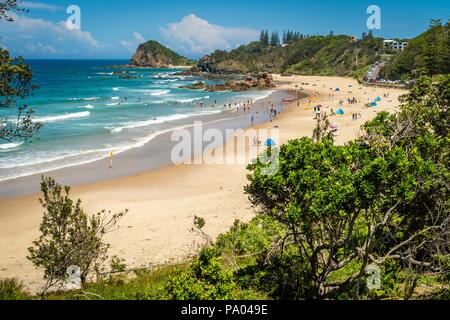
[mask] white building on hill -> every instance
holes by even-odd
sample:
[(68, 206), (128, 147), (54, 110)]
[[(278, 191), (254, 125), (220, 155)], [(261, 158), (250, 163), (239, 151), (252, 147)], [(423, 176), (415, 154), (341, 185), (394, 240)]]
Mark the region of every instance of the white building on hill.
[(384, 46), (389, 47), (392, 49), (396, 51), (404, 51), (408, 45), (408, 43), (406, 42), (401, 42), (393, 40), (384, 40)]

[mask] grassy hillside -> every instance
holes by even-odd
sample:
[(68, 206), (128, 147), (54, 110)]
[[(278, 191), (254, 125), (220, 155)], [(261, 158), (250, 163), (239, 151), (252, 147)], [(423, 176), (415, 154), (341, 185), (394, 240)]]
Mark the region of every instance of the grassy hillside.
[(285, 46), (274, 46), (266, 45), (260, 42), (252, 42), (229, 52), (218, 51), (201, 59), (197, 67), (202, 71), (217, 73), (238, 73), (266, 71), (280, 73), (288, 73), (310, 75), (325, 75), (356, 76), (364, 74), (368, 67), (378, 59), (378, 53), (383, 49), (382, 39), (370, 38), (354, 41), (351, 37), (345, 36), (315, 36), (299, 39)]
[(423, 75), (427, 75), (431, 76), (450, 73), (450, 22), (444, 25), (438, 20), (432, 20), (429, 30), (410, 41), (407, 49), (390, 60), (382, 70), (382, 75), (387, 78), (393, 79), (408, 78), (414, 78)]

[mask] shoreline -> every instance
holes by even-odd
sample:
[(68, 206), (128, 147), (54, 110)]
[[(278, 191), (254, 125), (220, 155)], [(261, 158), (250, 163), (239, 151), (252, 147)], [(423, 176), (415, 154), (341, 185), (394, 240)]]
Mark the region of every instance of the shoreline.
[[(191, 132), (196, 121), (201, 121), (206, 129), (215, 128), (223, 132), (227, 129), (248, 129), (251, 124), (249, 115), (236, 114), (234, 107), (230, 109), (224, 109), (217, 113), (195, 115), (186, 120), (173, 121), (174, 127), (156, 132), (148, 137), (148, 141), (140, 146), (136, 146), (114, 155), (113, 171), (109, 167), (109, 161), (107, 153), (100, 159), (94, 159), (83, 163), (70, 165), (46, 171), (0, 181), (0, 200), (36, 193), (40, 191), (41, 175), (50, 176), (56, 179), (59, 183), (72, 186), (111, 180), (142, 173), (167, 166), (175, 165), (170, 158), (170, 150), (177, 144), (171, 141), (170, 136), (176, 130), (185, 129)], [(276, 105), (280, 105), (285, 97), (293, 97), (289, 90), (272, 90), (269, 96), (256, 100), (254, 104), (262, 103), (267, 104), (270, 99)], [(263, 117), (255, 120), (256, 124), (268, 122), (269, 118)]]
[[(247, 183), (246, 174), (246, 164), (224, 165), (202, 165), (167, 166), (133, 175), (87, 184), (74, 186), (71, 193), (71, 199), (83, 199), (82, 207), (90, 214), (106, 209), (115, 212), (130, 209), (129, 213), (120, 222), (120, 229), (108, 235), (105, 240), (111, 244), (110, 256), (117, 255), (126, 260), (127, 267), (132, 268), (181, 261), (191, 254), (192, 244), (199, 239), (190, 231), (195, 215), (206, 219), (205, 232), (215, 238), (221, 233), (226, 232), (236, 219), (246, 222), (256, 215), (243, 190)], [(278, 125), (280, 132), (280, 144), (303, 136), (311, 137), (315, 125), (313, 107), (320, 103), (325, 110), (338, 109), (340, 100), (354, 96), (360, 101), (355, 105), (343, 104), (347, 115), (330, 117), (330, 122), (340, 124), (336, 144), (342, 144), (354, 138), (358, 133), (362, 124), (374, 117), (378, 111), (395, 111), (398, 104), (398, 97), (407, 92), (403, 90), (359, 88), (356, 80), (348, 78), (299, 76), (283, 78), (277, 75), (275, 81), (282, 79), (279, 90), (298, 90), (311, 95), (318, 92), (310, 104), (305, 98), (299, 102), (290, 103), (276, 120), (255, 125), (251, 129), (270, 129)], [(33, 194), (0, 200), (0, 278), (15, 277), (24, 281), (30, 291), (36, 290), (42, 284), (42, 270), (36, 270), (26, 258), (28, 248), (38, 235), (43, 210), (38, 201), (40, 194)], [(379, 108), (365, 108), (363, 104), (377, 96), (383, 96), (384, 92), (390, 92), (390, 99), (384, 99)], [(357, 121), (351, 120), (351, 112), (359, 112), (363, 117)], [(342, 88), (340, 92), (331, 91), (338, 87)]]

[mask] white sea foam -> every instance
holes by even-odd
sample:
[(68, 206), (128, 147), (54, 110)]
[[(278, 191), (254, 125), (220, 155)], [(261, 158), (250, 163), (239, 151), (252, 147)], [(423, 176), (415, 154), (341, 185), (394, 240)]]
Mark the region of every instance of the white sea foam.
[(112, 133), (119, 133), (123, 131), (128, 129), (132, 129), (144, 127), (156, 124), (160, 124), (178, 120), (180, 120), (192, 117), (197, 116), (208, 114), (213, 114), (220, 113), (220, 110), (216, 110), (214, 111), (206, 111), (201, 113), (179, 114), (172, 115), (163, 117), (154, 118), (149, 120), (132, 122), (127, 123), (119, 127), (113, 128), (109, 128)]
[(23, 142), (19, 142), (17, 143), (12, 143), (0, 144), (0, 150), (5, 150), (18, 148), (19, 146), (23, 144)]
[(161, 80), (154, 82), (157, 84), (163, 84), (173, 82), (177, 82), (180, 80), (178, 79), (167, 79), (165, 80)]
[(173, 75), (177, 73), (178, 72), (169, 72), (165, 73), (159, 73), (156, 75), (152, 77), (155, 79), (168, 78), (173, 76)]
[(90, 111), (86, 111), (84, 112), (71, 113), (67, 114), (50, 116), (37, 117), (33, 119), (35, 123), (36, 122), (44, 123), (51, 122), (55, 122), (73, 119), (88, 117), (90, 116)]
[(118, 100), (121, 98), (119, 97), (112, 97), (111, 100)]
[[(4, 165), (0, 163), (0, 169), (5, 168), (4, 169), (33, 167), (28, 170), (26, 169), (21, 172), (17, 170), (15, 174), (11, 176), (0, 178), (0, 182), (47, 172), (55, 170), (83, 165), (108, 158), (108, 154), (112, 151), (116, 155), (120, 154), (129, 150), (142, 147), (161, 135), (177, 130), (192, 127), (192, 124), (181, 125), (181, 126), (158, 131), (154, 132), (147, 136), (132, 139), (133, 143), (128, 143), (125, 145), (114, 146), (108, 145), (101, 149), (94, 149), (82, 151), (80, 150), (73, 150), (68, 154), (57, 154), (49, 157), (47, 153), (45, 158), (38, 158), (37, 161), (35, 156), (30, 157), (28, 161), (21, 161), (21, 165), (14, 164), (13, 166), (9, 161)], [(206, 114), (220, 113), (221, 111), (213, 110), (215, 111), (205, 111), (202, 113), (192, 114), (191, 116)], [(224, 119), (220, 119), (209, 122), (209, 124), (224, 121)], [(81, 156), (90, 156), (89, 159), (75, 159)], [(64, 163), (56, 163), (64, 160)]]
[(168, 102), (167, 100), (153, 100), (155, 101), (144, 102), (145, 105), (156, 104), (164, 104)]
[(113, 91), (119, 91), (119, 88), (117, 87), (112, 88)]
[(147, 93), (148, 94), (152, 96), (159, 96), (166, 95), (171, 92), (169, 91), (171, 90), (152, 90)]
[(88, 109), (94, 109), (95, 107), (94, 106), (89, 104), (89, 105), (84, 106), (83, 108)]
[(44, 158), (42, 154), (37, 153), (31, 154), (32, 155), (21, 160), (20, 164), (0, 163), (0, 169), (21, 168), (31, 166), (42, 165), (42, 164), (55, 162), (71, 158), (72, 157), (77, 157), (93, 153), (100, 152), (108, 152), (108, 149), (94, 149), (92, 150), (87, 150), (83, 151), (79, 150), (71, 150), (70, 153), (66, 151), (66, 152), (57, 153), (57, 152), (53, 153), (49, 152), (45, 154)]
[(182, 103), (189, 103), (191, 102), (203, 100), (210, 99), (210, 96), (207, 96), (203, 97), (199, 97), (187, 99), (182, 99), (176, 100), (177, 102)]
[(258, 101), (266, 99), (270, 97), (274, 92), (275, 91), (266, 91), (268, 92), (264, 92), (266, 93), (255, 98), (254, 97), (254, 101)]
[(109, 104), (105, 104), (108, 106), (116, 106), (120, 103), (107, 103)]
[(171, 121), (179, 120), (184, 119), (189, 117), (189, 115), (185, 114), (179, 114), (177, 115), (173, 115), (164, 117), (156, 118), (144, 121), (131, 122), (122, 126), (110, 129), (112, 133), (119, 133), (125, 130), (143, 127), (155, 124), (159, 124)]
[(74, 101), (95, 101), (101, 99), (98, 97), (90, 97), (88, 98), (70, 98), (67, 100)]

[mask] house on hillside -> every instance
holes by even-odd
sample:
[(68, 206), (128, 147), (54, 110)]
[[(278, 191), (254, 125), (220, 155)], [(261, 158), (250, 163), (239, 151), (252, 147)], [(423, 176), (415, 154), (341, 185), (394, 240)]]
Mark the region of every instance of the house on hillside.
[(407, 42), (398, 41), (394, 40), (384, 40), (383, 42), (385, 47), (388, 47), (396, 51), (403, 51), (407, 48), (408, 44)]

